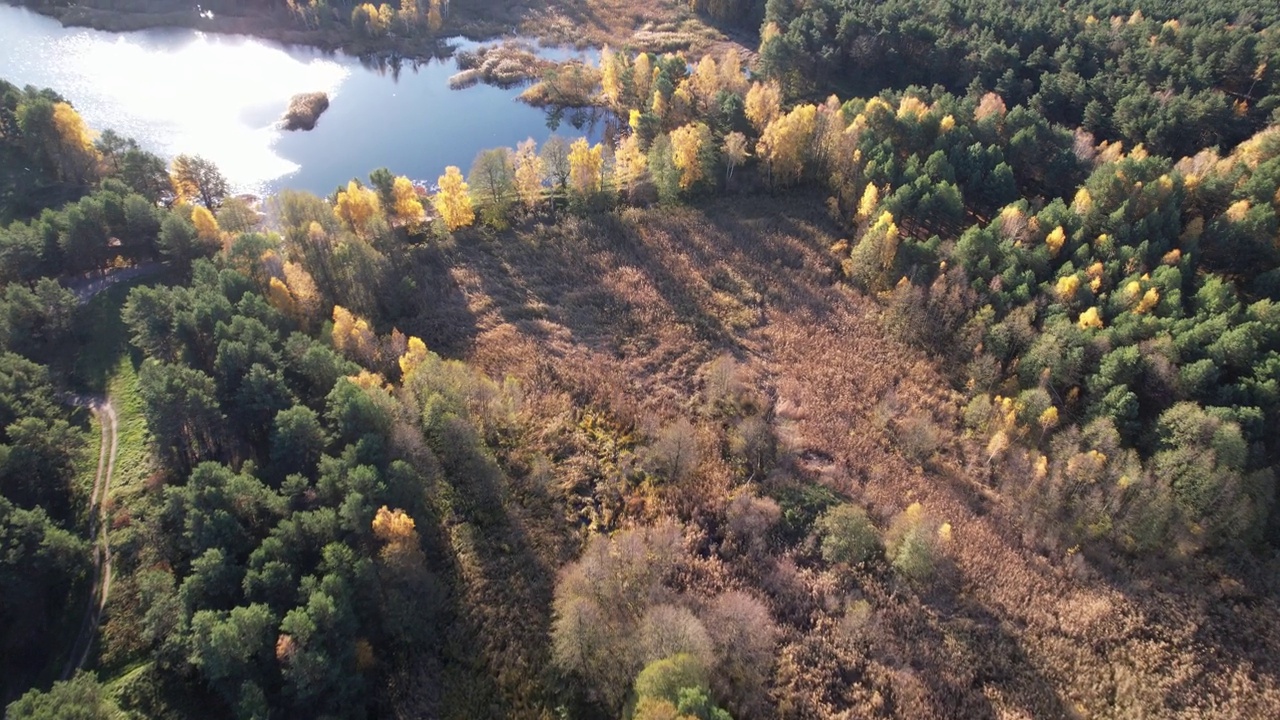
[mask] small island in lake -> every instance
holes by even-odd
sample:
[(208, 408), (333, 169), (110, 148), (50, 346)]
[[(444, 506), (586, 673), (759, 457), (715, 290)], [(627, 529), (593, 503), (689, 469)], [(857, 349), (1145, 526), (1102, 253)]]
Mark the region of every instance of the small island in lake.
[(329, 106), (329, 99), (326, 93), (321, 92), (295, 94), (291, 99), (287, 110), (281, 120), (281, 125), (285, 131), (302, 130), (308, 131), (313, 129), (319, 117)]

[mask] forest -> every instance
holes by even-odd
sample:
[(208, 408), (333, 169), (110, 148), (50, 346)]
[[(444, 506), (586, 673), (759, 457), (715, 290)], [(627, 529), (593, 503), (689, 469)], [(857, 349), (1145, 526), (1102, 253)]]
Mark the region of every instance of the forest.
[[(0, 83), (0, 694), (8, 718), (481, 718), (1264, 717), (1280, 703), (1280, 507), (1280, 12), (1240, 0), (1033, 3), (827, 0), (695, 0), (679, 9), (756, 44), (692, 56), (635, 42), (603, 47), (597, 67), (549, 68), (525, 95), (597, 106), (618, 118), (619, 133), (599, 143), (559, 136), (481, 152), (470, 168), (444, 167), (431, 194), (383, 167), (324, 196), (285, 190), (259, 207), (201, 156), (158, 157), (112, 131), (92, 129), (57, 91)], [(84, 654), (77, 636), (97, 594), (103, 556), (111, 586)], [(395, 34), (396, 11), (353, 9), (353, 26)], [(109, 432), (120, 445), (105, 500), (96, 490)], [(100, 292), (90, 282), (126, 270), (137, 274)]]

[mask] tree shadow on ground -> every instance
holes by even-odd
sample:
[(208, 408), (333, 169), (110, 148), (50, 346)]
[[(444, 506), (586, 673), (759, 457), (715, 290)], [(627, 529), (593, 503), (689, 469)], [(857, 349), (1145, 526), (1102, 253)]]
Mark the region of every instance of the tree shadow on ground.
[(453, 273), (454, 262), (449, 253), (438, 247), (417, 248), (413, 258), (412, 279), (416, 289), (409, 304), (416, 306), (416, 312), (406, 313), (409, 318), (403, 330), (406, 334), (420, 337), (430, 349), (446, 356), (460, 357), (468, 350), (477, 332), (475, 316), (468, 304), (467, 298)]
[[(1244, 549), (1220, 549), (1212, 554), (1176, 559), (1134, 559), (1095, 549), (1089, 553), (1089, 576), (1122, 595), (1139, 623), (1117, 642), (1135, 647), (1130, 662), (1161, 662), (1162, 668), (1160, 688), (1138, 688), (1125, 700), (1145, 706), (1158, 702), (1167, 712), (1182, 713), (1203, 711), (1210, 701), (1241, 717), (1262, 717), (1274, 712), (1277, 689), (1280, 685), (1280, 578), (1274, 557), (1262, 557)], [(1257, 691), (1269, 687), (1270, 693), (1241, 691), (1245, 683)], [(1148, 656), (1139, 652), (1144, 645), (1152, 649)]]

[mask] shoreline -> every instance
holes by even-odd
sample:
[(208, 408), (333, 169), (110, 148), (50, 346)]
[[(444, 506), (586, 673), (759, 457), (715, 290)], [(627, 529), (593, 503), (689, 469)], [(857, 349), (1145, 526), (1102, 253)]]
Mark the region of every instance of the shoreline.
[(470, 26), (455, 27), (441, 36), (371, 40), (355, 38), (339, 30), (310, 30), (280, 23), (280, 15), (272, 12), (246, 15), (202, 17), (193, 11), (159, 12), (124, 12), (76, 6), (65, 8), (52, 8), (29, 5), (18, 0), (0, 0), (0, 4), (26, 9), (36, 14), (56, 20), (64, 27), (77, 27), (115, 33), (165, 29), (190, 30), (226, 35), (239, 35), (294, 46), (306, 46), (326, 52), (341, 52), (361, 59), (398, 59), (422, 61), (451, 56), (455, 49), (447, 40), (460, 36), (474, 42), (483, 42), (500, 37), (503, 33), (480, 27)]
[[(491, 17), (478, 14), (470, 8), (453, 13), (445, 26), (436, 36), (364, 38), (355, 35), (348, 26), (336, 25), (326, 29), (308, 29), (300, 26), (296, 19), (281, 10), (270, 10), (233, 15), (202, 16), (193, 9), (168, 11), (126, 11), (83, 6), (49, 7), (22, 0), (0, 0), (0, 4), (26, 9), (59, 22), (63, 27), (78, 27), (117, 33), (159, 29), (185, 29), (224, 35), (239, 35), (295, 46), (306, 46), (326, 52), (342, 52), (361, 59), (426, 61), (451, 56), (455, 49), (448, 41), (460, 37), (476, 44), (518, 38), (534, 41), (538, 46), (598, 50), (605, 45), (655, 53), (679, 50), (695, 60), (705, 54), (720, 54), (725, 46), (732, 46), (745, 57), (755, 56), (754, 40), (738, 32), (707, 27), (689, 33), (682, 22), (678, 31), (663, 29), (655, 33), (650, 22), (639, 30), (604, 29), (580, 34), (565, 31), (563, 17), (523, 16)], [(670, 41), (674, 36), (677, 48), (660, 47)]]

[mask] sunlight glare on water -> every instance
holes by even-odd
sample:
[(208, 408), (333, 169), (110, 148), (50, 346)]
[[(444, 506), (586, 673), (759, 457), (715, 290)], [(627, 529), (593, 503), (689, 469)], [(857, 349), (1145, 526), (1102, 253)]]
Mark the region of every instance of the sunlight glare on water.
[[(166, 52), (138, 45), (123, 37), (111, 42), (85, 36), (68, 37), (62, 57), (92, 70), (85, 80), (141, 121), (136, 128), (117, 128), (131, 137), (163, 126), (170, 132), (147, 139), (165, 156), (183, 152), (202, 155), (212, 160), (247, 190), (255, 190), (269, 181), (294, 171), (299, 167), (271, 150), (280, 133), (273, 124), (294, 93), (322, 90), (334, 97), (349, 71), (334, 61), (315, 59), (305, 63), (283, 51), (250, 39), (228, 39), (199, 34), (186, 41), (183, 46)], [(149, 79), (145, 83), (135, 81), (141, 76)]]
[(351, 70), (335, 61), (319, 57), (304, 60), (253, 39), (196, 34), (175, 37), (171, 46), (157, 46), (153, 37), (144, 45), (130, 34), (112, 36), (82, 30), (65, 37), (23, 60), (10, 80), (24, 85), (23, 66), (43, 63), (42, 76), (52, 72), (66, 81), (57, 90), (72, 100), (92, 127), (109, 127), (166, 157), (179, 153), (200, 154), (214, 161), (242, 192), (259, 192), (271, 181), (299, 169), (297, 164), (278, 155), (273, 148), (282, 133), (273, 126), (294, 93), (323, 90), (335, 98)]

